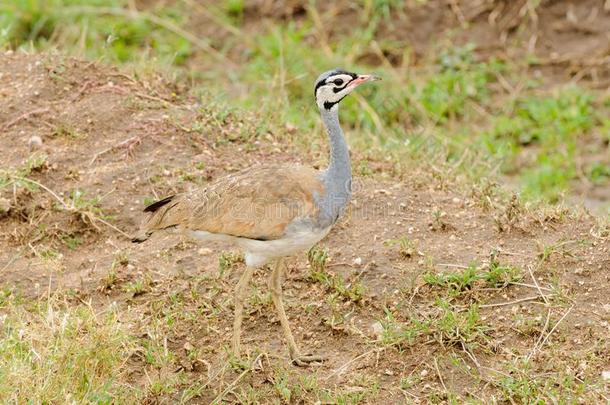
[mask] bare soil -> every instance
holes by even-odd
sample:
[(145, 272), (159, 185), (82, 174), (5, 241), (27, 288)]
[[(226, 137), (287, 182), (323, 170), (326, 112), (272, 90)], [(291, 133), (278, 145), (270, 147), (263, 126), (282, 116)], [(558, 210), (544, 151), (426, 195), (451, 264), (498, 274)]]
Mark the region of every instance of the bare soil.
[[(610, 331), (610, 240), (592, 217), (560, 211), (533, 212), (513, 207), (485, 209), (484, 195), (463, 195), (425, 173), (415, 173), (412, 178), (379, 180), (377, 175), (358, 179), (349, 213), (320, 244), (330, 252), (329, 272), (343, 277), (348, 284), (360, 281), (366, 290), (361, 300), (340, 299), (337, 305), (329, 305), (330, 288), (310, 279), (305, 253), (290, 262), (291, 273), (284, 284), (289, 317), (300, 345), (329, 359), (313, 369), (293, 369), (287, 358), (279, 324), (269, 303), (251, 302), (243, 337), (247, 351), (266, 353), (258, 368), (237, 381), (234, 390), (249, 385), (273, 393), (273, 370), (284, 366), (299, 375), (316, 375), (322, 387), (362, 390), (363, 381), (378, 381), (381, 391), (369, 401), (394, 403), (425, 398), (444, 386), (457, 393), (485, 398), (499, 394), (495, 386), (474, 378), (447, 359), (451, 352), (484, 376), (510, 359), (528, 354), (544, 332), (544, 318), (556, 325), (545, 346), (534, 355), (534, 374), (541, 376), (567, 372), (579, 380), (599, 381), (602, 370), (610, 368), (608, 338)], [(140, 82), (114, 69), (94, 63), (48, 55), (3, 54), (0, 60), (0, 154), (3, 168), (20, 168), (33, 153), (47, 155), (46, 163), (27, 176), (43, 186), (31, 192), (24, 187), (4, 188), (0, 195), (11, 207), (0, 219), (0, 285), (33, 297), (52, 291), (70, 291), (74, 306), (90, 300), (96, 309), (103, 310), (114, 303), (132, 310), (130, 319), (122, 319), (135, 337), (145, 333), (158, 305), (167, 305), (177, 293), (185, 296), (183, 314), (167, 337), (168, 348), (179, 355), (173, 369), (152, 370), (168, 377), (177, 372), (187, 372), (191, 381), (213, 381), (193, 402), (208, 403), (240, 375), (225, 365), (232, 318), (232, 289), (244, 264), (237, 264), (222, 274), (216, 254), (227, 247), (201, 246), (172, 233), (158, 234), (142, 245), (132, 245), (126, 236), (133, 233), (142, 217), (143, 200), (203, 185), (212, 179), (253, 164), (283, 161), (323, 162), (322, 158), (280, 142), (299, 133), (267, 134), (255, 139), (237, 135), (253, 132), (251, 120), (217, 116), (158, 77)], [(460, 347), (421, 338), (398, 349), (376, 345), (375, 323), (390, 310), (400, 321), (434, 312), (436, 299), (443, 291), (425, 284), (420, 276), (426, 271), (454, 271), (472, 262), (487, 263), (493, 251), (501, 263), (522, 269), (524, 283), (559, 288), (566, 304), (545, 306), (542, 299), (480, 309), (497, 349), (466, 352)], [(458, 300), (485, 304), (509, 302), (540, 293), (529, 286), (510, 285), (500, 289), (474, 289)], [(100, 205), (106, 222), (61, 208), (58, 198), (67, 202), (72, 191), (81, 190), (87, 198), (103, 196)], [(131, 385), (145, 385), (145, 370), (152, 368), (136, 353), (129, 363)], [(406, 253), (387, 241), (406, 237), (414, 243), (415, 250)], [(267, 270), (259, 270), (254, 281), (257, 294), (264, 294)], [(410, 389), (401, 389), (401, 378), (417, 374), (421, 380)], [(178, 397), (149, 394), (149, 403), (174, 403)], [(125, 288), (130, 282), (145, 279), (146, 289), (135, 294)], [(188, 361), (184, 348), (201, 347), (202, 358)], [(533, 325), (528, 332), (514, 326), (517, 317)], [(547, 247), (555, 246), (547, 260), (541, 262), (540, 254)], [(76, 237), (83, 242), (70, 249), (65, 239)], [(42, 146), (30, 143), (33, 136), (41, 137)], [(111, 270), (118, 275), (112, 283), (107, 282)], [(526, 267), (532, 267), (536, 282), (529, 275)], [(214, 315), (205, 308), (221, 308)]]

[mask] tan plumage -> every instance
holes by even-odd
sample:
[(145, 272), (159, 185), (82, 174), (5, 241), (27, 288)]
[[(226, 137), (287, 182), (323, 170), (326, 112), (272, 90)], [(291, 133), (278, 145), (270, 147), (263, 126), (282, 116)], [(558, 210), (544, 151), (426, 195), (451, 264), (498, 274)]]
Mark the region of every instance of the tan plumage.
[(253, 168), (224, 177), (206, 187), (170, 197), (159, 202), (157, 207), (151, 206), (149, 217), (145, 219), (135, 240), (142, 241), (155, 231), (175, 226), (185, 230), (206, 232), (258, 240), (273, 240), (281, 238), (288, 224), (297, 218), (307, 217), (316, 219), (317, 209), (314, 203), (314, 194), (324, 195), (324, 187), (319, 178), (319, 172), (314, 169), (303, 166), (276, 166)]

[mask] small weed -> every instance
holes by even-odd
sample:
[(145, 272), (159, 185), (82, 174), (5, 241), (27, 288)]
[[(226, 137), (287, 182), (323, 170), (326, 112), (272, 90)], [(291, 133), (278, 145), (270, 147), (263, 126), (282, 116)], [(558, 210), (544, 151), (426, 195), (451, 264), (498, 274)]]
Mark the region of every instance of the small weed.
[(417, 252), (416, 243), (409, 238), (405, 236), (403, 237), (386, 241), (386, 246), (398, 246), (400, 255), (405, 258), (410, 258), (414, 256)]
[(75, 140), (82, 139), (86, 137), (86, 135), (80, 132), (69, 124), (63, 124), (56, 126), (51, 135), (54, 137), (62, 138), (66, 138), (71, 140)]
[(486, 347), (490, 339), (487, 334), (490, 328), (482, 323), (476, 305), (471, 305), (464, 310), (453, 306), (445, 299), (439, 298), (436, 302), (433, 313), (427, 314), (409, 314), (406, 322), (398, 322), (392, 312), (386, 309), (384, 318), (380, 322), (383, 328), (380, 341), (380, 345), (396, 347), (400, 352), (411, 346), (425, 337), (431, 338), (442, 346), (464, 345), (469, 347), (474, 346)]
[(239, 263), (243, 263), (244, 261), (243, 255), (233, 252), (222, 252), (219, 256), (219, 265), (220, 277), (222, 277), (228, 272), (234, 269)]
[(308, 255), (308, 261), (310, 265), (310, 275), (315, 282), (320, 282), (325, 280), (326, 268), (326, 263), (328, 259), (328, 251), (315, 246), (309, 250)]
[(310, 265), (310, 271), (308, 277), (311, 281), (324, 284), (330, 290), (347, 301), (356, 303), (362, 300), (365, 292), (364, 285), (359, 281), (352, 282), (347, 284), (341, 276), (328, 273), (326, 269), (326, 263), (328, 259), (328, 251), (315, 247), (308, 252), (308, 258)]
[(284, 370), (283, 372), (276, 372), (273, 377), (272, 382), (274, 388), (280, 399), (286, 403), (290, 403), (293, 397), (292, 388), (291, 390), (289, 378), (287, 374)]
[(0, 190), (13, 186), (17, 189), (25, 189), (33, 192), (38, 191), (39, 187), (35, 184), (27, 179), (32, 173), (44, 171), (48, 166), (48, 158), (46, 154), (34, 153), (27, 158), (19, 168), (0, 169)]
[(442, 231), (451, 229), (451, 225), (446, 222), (447, 213), (437, 208), (433, 212), (433, 220), (429, 223), (430, 228), (434, 231)]
[(447, 289), (452, 297), (457, 297), (460, 293), (473, 288), (477, 282), (481, 281), (484, 286), (494, 288), (504, 287), (512, 282), (516, 282), (521, 278), (519, 269), (511, 266), (504, 266), (495, 260), (492, 260), (490, 264), (481, 268), (474, 262), (464, 269), (450, 272), (433, 273), (429, 272), (422, 276), (427, 285), (443, 287)]
[(152, 279), (147, 275), (146, 275), (124, 286), (124, 291), (128, 293), (132, 294), (132, 297), (136, 297), (145, 293), (151, 291), (152, 283)]
[(102, 280), (102, 290), (111, 290), (117, 284), (119, 280), (117, 272), (112, 267), (104, 277)]
[(489, 339), (487, 332), (490, 328), (480, 323), (480, 317), (477, 305), (470, 305), (466, 311), (457, 311), (447, 300), (439, 299), (437, 302), (437, 307), (440, 311), (438, 318), (430, 322), (431, 333), (441, 345), (456, 345), (462, 343), (468, 345), (474, 344), (476, 345), (485, 344)]
[(66, 235), (62, 237), (62, 242), (71, 250), (75, 250), (84, 243), (83, 239), (79, 236), (75, 235)]
[(508, 371), (503, 373), (491, 382), (498, 388), (505, 399), (524, 403), (540, 404), (554, 401), (565, 402), (577, 401), (578, 398), (583, 398), (587, 393), (591, 395), (591, 391), (595, 385), (592, 381), (587, 381), (557, 372), (548, 372), (543, 375), (537, 375), (532, 369), (532, 364), (524, 360), (513, 360), (507, 364)]
[(385, 346), (393, 346), (401, 350), (413, 344), (416, 338), (430, 332), (428, 321), (421, 321), (415, 317), (410, 317), (406, 323), (401, 323), (397, 322), (392, 312), (385, 308), (385, 318), (380, 321), (383, 329), (381, 336), (381, 344)]

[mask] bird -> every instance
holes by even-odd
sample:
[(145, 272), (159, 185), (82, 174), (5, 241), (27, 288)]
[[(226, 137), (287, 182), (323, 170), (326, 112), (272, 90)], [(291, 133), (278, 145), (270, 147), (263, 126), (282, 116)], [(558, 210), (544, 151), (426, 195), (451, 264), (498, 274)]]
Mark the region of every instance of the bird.
[(339, 121), (339, 103), (360, 85), (381, 79), (377, 75), (352, 73), (342, 69), (334, 69), (320, 74), (314, 84), (315, 101), (325, 127), (330, 147), (329, 165), (324, 171), (297, 164), (285, 165), (257, 166), (228, 175), (205, 186), (182, 193), (168, 196), (145, 207), (144, 212), (148, 214), (132, 240), (138, 244), (147, 240), (154, 232), (170, 228), (177, 228), (191, 236), (204, 241), (231, 241), (244, 251), (245, 268), (235, 288), (232, 346), (233, 355), (240, 356), (243, 313), (249, 284), (255, 270), (270, 264), (271, 272), (268, 285), (285, 337), (291, 361), (295, 365), (304, 366), (325, 360), (321, 355), (303, 354), (296, 343), (286, 315), (282, 297), (282, 278), (286, 267), (285, 258), (310, 249), (326, 236), (345, 210), (351, 197), (352, 172), (348, 146)]

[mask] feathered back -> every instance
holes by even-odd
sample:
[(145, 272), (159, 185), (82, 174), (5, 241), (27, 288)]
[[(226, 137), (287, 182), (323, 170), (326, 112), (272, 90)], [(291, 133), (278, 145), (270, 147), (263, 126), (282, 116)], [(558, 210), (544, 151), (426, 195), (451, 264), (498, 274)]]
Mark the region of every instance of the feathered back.
[(146, 207), (144, 211), (150, 213), (149, 217), (144, 221), (138, 233), (131, 241), (136, 242), (143, 242), (155, 231), (176, 226), (186, 229), (260, 240), (269, 240), (281, 238), (286, 228), (295, 218), (308, 217), (315, 220), (319, 212), (314, 200), (314, 194), (324, 195), (325, 189), (316, 170), (301, 166), (280, 166), (249, 169), (223, 178), (207, 187), (196, 189), (190, 192), (167, 197)]

